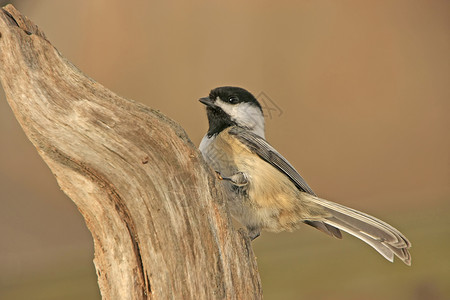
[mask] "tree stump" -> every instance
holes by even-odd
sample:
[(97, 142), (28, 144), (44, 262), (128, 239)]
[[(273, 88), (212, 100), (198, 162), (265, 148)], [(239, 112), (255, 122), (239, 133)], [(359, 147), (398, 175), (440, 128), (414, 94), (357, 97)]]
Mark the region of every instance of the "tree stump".
[(10, 4), (0, 10), (0, 79), (11, 108), (26, 134), (55, 176), (60, 187), (74, 202), (83, 216), (94, 240), (95, 254), (94, 261), (101, 293), (104, 299), (262, 299), (262, 291), (255, 258), (247, 234), (234, 230), (225, 202), (222, 187), (182, 128), (164, 115), (141, 104), (120, 97), (85, 75), (59, 53), (46, 38), (44, 33)]

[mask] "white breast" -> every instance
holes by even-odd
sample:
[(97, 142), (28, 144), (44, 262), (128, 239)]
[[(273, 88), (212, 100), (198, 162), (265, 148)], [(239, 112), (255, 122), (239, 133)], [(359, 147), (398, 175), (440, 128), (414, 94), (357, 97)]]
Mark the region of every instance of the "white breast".
[(202, 153), (204, 156), (204, 153), (209, 146), (210, 146), (212, 142), (215, 137), (214, 136), (210, 137), (207, 136), (209, 135), (205, 135), (201, 141), (200, 146), (199, 144), (199, 149)]

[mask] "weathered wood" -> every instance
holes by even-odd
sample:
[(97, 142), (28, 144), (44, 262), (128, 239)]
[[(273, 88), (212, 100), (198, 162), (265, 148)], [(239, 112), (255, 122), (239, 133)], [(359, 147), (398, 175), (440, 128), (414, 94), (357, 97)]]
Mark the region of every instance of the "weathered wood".
[(160, 113), (142, 105), (118, 96), (82, 73), (59, 53), (46, 38), (41, 30), (9, 4), (0, 11), (0, 78), (10, 106), (26, 134), (54, 174), (60, 187), (76, 204), (93, 236), (95, 248), (95, 262), (100, 290), (104, 299), (259, 299), (263, 296), (255, 259), (249, 240), (240, 232), (234, 231), (224, 200), (221, 186), (181, 127)]

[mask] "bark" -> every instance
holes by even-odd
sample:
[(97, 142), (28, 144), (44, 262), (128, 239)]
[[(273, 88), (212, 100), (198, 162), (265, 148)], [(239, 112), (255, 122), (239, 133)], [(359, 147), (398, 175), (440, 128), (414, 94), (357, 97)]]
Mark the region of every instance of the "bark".
[(74, 202), (83, 216), (94, 240), (95, 252), (94, 262), (103, 299), (262, 299), (262, 291), (255, 258), (245, 232), (234, 230), (227, 210), (221, 185), (180, 126), (160, 113), (141, 104), (120, 97), (85, 75), (60, 54), (46, 38), (42, 31), (9, 4), (0, 11), (0, 79), (11, 108), (26, 134), (55, 176), (60, 187)]

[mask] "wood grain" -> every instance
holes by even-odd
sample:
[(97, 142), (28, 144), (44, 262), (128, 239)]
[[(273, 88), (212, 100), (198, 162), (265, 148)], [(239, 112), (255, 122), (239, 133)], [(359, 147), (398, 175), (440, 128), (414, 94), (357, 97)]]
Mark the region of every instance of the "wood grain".
[(26, 134), (55, 176), (60, 187), (74, 202), (83, 216), (94, 240), (95, 250), (95, 262), (101, 294), (104, 299), (262, 299), (262, 290), (255, 257), (246, 234), (233, 228), (224, 200), (222, 187), (184, 131), (179, 125), (162, 114), (143, 105), (120, 97), (85, 75), (59, 53), (46, 38), (41, 30), (12, 6), (7, 4), (0, 12), (0, 79), (11, 108)]

